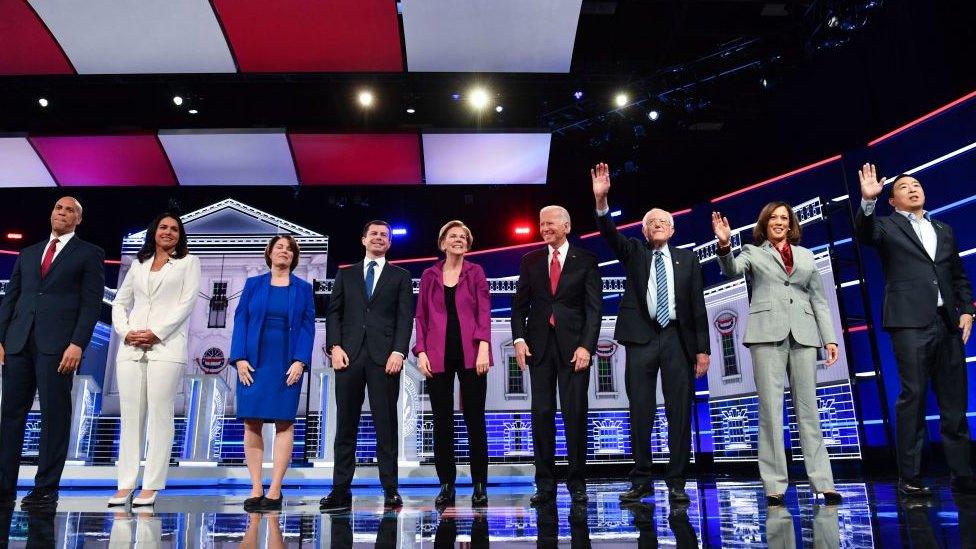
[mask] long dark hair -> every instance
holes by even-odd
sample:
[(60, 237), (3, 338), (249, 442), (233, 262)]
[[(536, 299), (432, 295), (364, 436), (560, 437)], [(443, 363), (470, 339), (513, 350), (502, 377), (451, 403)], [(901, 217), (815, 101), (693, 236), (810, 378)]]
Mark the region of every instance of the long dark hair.
[(136, 256), (140, 263), (144, 262), (154, 256), (156, 251), (155, 238), (155, 234), (161, 221), (165, 218), (171, 218), (175, 220), (179, 230), (179, 236), (172, 258), (179, 259), (184, 257), (189, 253), (186, 232), (182, 221), (179, 216), (168, 212), (163, 212), (156, 216), (149, 225), (146, 232), (146, 236), (142, 248), (137, 252)]
[(756, 224), (753, 230), (754, 241), (756, 246), (762, 245), (767, 239), (767, 229), (769, 221), (774, 211), (780, 207), (786, 208), (790, 219), (790, 226), (787, 232), (786, 240), (793, 245), (798, 244), (802, 234), (802, 230), (796, 213), (788, 203), (781, 201), (774, 201), (765, 205), (760, 214)]

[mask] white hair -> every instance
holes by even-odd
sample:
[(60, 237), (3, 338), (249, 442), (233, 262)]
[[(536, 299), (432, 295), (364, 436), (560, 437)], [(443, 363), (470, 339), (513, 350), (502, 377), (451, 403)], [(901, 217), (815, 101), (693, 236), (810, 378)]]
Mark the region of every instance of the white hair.
[(564, 207), (557, 205), (549, 205), (540, 209), (539, 213), (540, 217), (547, 211), (553, 212), (557, 212), (562, 220), (568, 223), (571, 223), (570, 213)]
[(670, 225), (674, 228), (674, 221), (673, 217), (671, 213), (665, 210), (658, 208), (653, 208), (646, 212), (642, 219), (642, 225), (647, 225), (648, 219), (655, 210), (660, 211), (664, 213)]

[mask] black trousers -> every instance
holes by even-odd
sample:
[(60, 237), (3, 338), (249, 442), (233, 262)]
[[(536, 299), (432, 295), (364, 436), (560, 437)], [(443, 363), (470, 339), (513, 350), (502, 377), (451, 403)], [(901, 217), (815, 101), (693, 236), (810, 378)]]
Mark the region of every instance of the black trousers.
[(677, 326), (672, 321), (667, 328), (660, 328), (655, 322), (656, 334), (648, 344), (626, 344), (626, 361), (625, 384), (629, 402), (631, 446), (636, 464), (629, 475), (634, 485), (643, 485), (652, 481), (652, 459), (650, 440), (657, 408), (656, 393), (658, 371), (660, 371), (668, 429), (669, 462), (664, 481), (670, 486), (683, 487), (691, 453), (691, 407), (694, 388), (694, 371), (683, 351)]
[(970, 462), (970, 436), (966, 418), (967, 398), (967, 375), (962, 342), (957, 319), (953, 321), (941, 307), (930, 324), (923, 328), (903, 328), (890, 330), (892, 345), (898, 364), (900, 382), (900, 393), (896, 403), (898, 466), (901, 478), (914, 478), (920, 474), (921, 453), (927, 432), (925, 417), (926, 392), (930, 378), (940, 412), (940, 432), (949, 468), (954, 476), (969, 476), (973, 474)]
[[(442, 516), (438, 522), (433, 545), (434, 549), (452, 549), (456, 548), (458, 531), (456, 519), (453, 517), (446, 517)], [(471, 523), (470, 542), (466, 545), (462, 545), (472, 549), (489, 547), (489, 534), (487, 517), (475, 515)]]
[(555, 427), (556, 397), (557, 385), (564, 426), (568, 461), (567, 488), (572, 491), (585, 489), (585, 471), (588, 425), (588, 391), (590, 376), (589, 368), (575, 373), (572, 363), (562, 363), (554, 329), (550, 329), (544, 349), (529, 349), (541, 358), (530, 366), (532, 430), (535, 459), (535, 479), (537, 491), (555, 490), (554, 464), (556, 431)]
[[(331, 516), (330, 533), (330, 547), (339, 548), (350, 548), (354, 547), (353, 537), (352, 514)], [(378, 549), (396, 549), (398, 545), (397, 540), (397, 528), (398, 524), (397, 513), (384, 513), (376, 530), (376, 539), (374, 547)], [(361, 547), (365, 546), (356, 544)]]
[(21, 352), (8, 354), (3, 368), (2, 397), (0, 416), (0, 490), (8, 491), (16, 488), (27, 417), (33, 403), (35, 392), (39, 395), (41, 416), (38, 467), (35, 477), (35, 488), (56, 489), (59, 485), (67, 454), (71, 423), (71, 392), (74, 374), (65, 375), (57, 372), (62, 356), (42, 353), (38, 350), (32, 329), (25, 346)]
[(398, 445), (399, 437), (397, 408), (400, 386), (400, 375), (389, 376), (385, 371), (385, 364), (374, 363), (366, 352), (362, 352), (346, 369), (335, 371), (336, 413), (335, 462), (332, 489), (342, 491), (348, 490), (352, 482), (356, 466), (355, 459), (359, 422), (366, 391), (369, 395), (370, 409), (376, 433), (376, 454), (381, 484), (385, 490), (397, 489), (398, 485)]
[(433, 418), (434, 450), (435, 467), (441, 484), (454, 483), (456, 479), (454, 413), (454, 378), (456, 373), (460, 384), (461, 403), (464, 419), (467, 427), (472, 483), (486, 483), (488, 462), (487, 435), (485, 421), (485, 406), (487, 387), (487, 375), (478, 375), (476, 370), (464, 368), (462, 361), (446, 361), (444, 372), (435, 374), (427, 381)]

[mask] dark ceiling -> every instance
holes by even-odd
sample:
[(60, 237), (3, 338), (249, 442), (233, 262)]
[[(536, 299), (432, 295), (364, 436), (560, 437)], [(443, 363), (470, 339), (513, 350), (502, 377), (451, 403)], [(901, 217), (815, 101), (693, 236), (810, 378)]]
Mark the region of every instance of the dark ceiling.
[[(359, 256), (358, 228), (365, 219), (379, 217), (410, 223), (411, 236), (399, 244), (395, 255), (431, 255), (433, 235), (444, 220), (460, 216), (470, 222), (482, 247), (511, 244), (510, 222), (520, 218), (531, 222), (539, 205), (562, 202), (577, 216), (587, 215), (591, 206), (586, 168), (597, 161), (607, 161), (618, 170), (613, 200), (636, 205), (623, 216), (634, 220), (651, 204), (679, 210), (727, 191), (863, 144), (890, 129), (975, 89), (976, 9), (973, 2), (921, 0), (766, 2), (748, 1), (585, 0), (570, 74), (266, 74), (0, 77), (0, 132), (79, 133), (169, 128), (284, 127), (293, 130), (385, 131), (422, 128), (554, 131), (548, 183), (545, 187), (433, 187), (263, 188), (81, 189), (76, 193), (86, 203), (86, 236), (106, 247), (110, 257), (117, 257), (122, 233), (138, 228), (160, 208), (177, 207), (188, 212), (228, 195), (333, 236), (333, 257), (342, 262)], [(60, 190), (0, 190), (8, 208), (0, 230), (20, 229), (31, 239), (43, 237), (49, 205)], [(477, 83), (487, 86), (506, 109), (478, 116), (450, 96)], [(354, 92), (366, 84), (375, 90), (379, 104), (367, 115), (354, 105)], [(610, 101), (622, 89), (637, 103), (617, 111)], [(178, 93), (188, 101), (178, 109), (170, 99)], [(37, 106), (40, 95), (52, 100), (47, 110)], [(661, 114), (655, 122), (645, 116), (652, 108)], [(592, 222), (584, 217), (581, 230), (590, 230)]]

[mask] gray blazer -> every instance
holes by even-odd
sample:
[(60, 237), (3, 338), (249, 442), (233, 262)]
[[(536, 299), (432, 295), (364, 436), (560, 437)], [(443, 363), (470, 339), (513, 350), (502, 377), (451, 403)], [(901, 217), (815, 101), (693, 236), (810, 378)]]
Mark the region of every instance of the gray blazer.
[(743, 344), (770, 343), (782, 341), (791, 333), (796, 342), (804, 346), (821, 347), (829, 343), (836, 343), (836, 338), (820, 275), (815, 266), (813, 253), (808, 249), (793, 245), (794, 271), (789, 275), (779, 253), (768, 241), (759, 246), (745, 244), (737, 257), (731, 253), (717, 256), (724, 276), (732, 278), (745, 274), (751, 278), (752, 288), (749, 315)]

